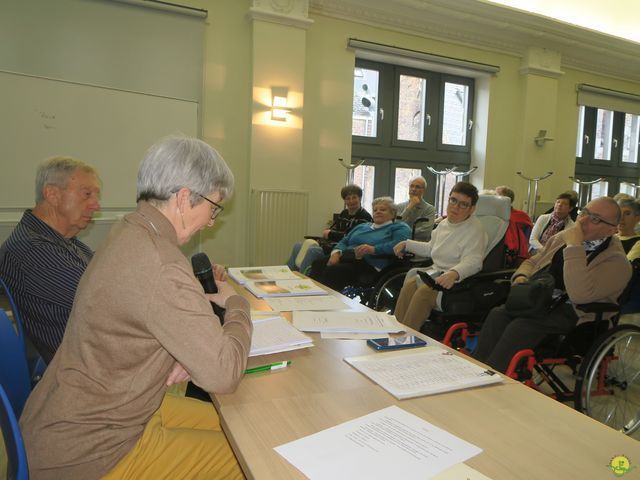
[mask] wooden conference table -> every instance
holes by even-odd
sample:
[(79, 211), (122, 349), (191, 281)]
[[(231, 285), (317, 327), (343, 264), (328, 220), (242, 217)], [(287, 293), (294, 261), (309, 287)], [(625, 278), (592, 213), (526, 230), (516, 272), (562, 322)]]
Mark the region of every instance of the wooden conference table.
[[(508, 378), (503, 384), (405, 400), (398, 400), (343, 361), (343, 357), (374, 353), (363, 340), (322, 340), (319, 334), (311, 334), (315, 347), (248, 359), (249, 367), (290, 359), (293, 365), (283, 370), (247, 374), (234, 394), (213, 395), (224, 429), (246, 477), (250, 479), (300, 479), (305, 477), (274, 450), (276, 446), (292, 441), (389, 406), (395, 405), (481, 448), (484, 452), (464, 462), (493, 480), (524, 480), (560, 478), (571, 479), (603, 479), (616, 478), (608, 466), (614, 456), (625, 455), (636, 468), (623, 475), (625, 479), (640, 478), (640, 443), (581, 414), (571, 408)], [(257, 299), (240, 286), (237, 291), (250, 300), (253, 309), (270, 310), (265, 302)], [(350, 305), (353, 311), (367, 308), (332, 291)]]

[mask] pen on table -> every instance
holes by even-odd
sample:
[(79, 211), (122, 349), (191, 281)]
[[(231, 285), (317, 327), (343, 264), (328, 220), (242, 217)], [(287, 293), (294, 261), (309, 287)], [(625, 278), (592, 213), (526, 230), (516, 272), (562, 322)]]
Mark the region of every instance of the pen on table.
[(290, 361), (281, 361), (283, 362), (278, 362), (261, 366), (252, 367), (245, 370), (245, 374), (258, 372), (262, 371), (275, 370), (288, 367), (292, 362)]

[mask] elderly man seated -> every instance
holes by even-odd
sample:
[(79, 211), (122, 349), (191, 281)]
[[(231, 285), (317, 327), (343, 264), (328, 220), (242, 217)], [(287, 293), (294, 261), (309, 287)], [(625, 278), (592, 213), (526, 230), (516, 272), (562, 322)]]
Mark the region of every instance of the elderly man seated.
[(473, 357), (488, 364), (498, 370), (504, 372), (514, 354), (520, 350), (534, 348), (549, 334), (565, 334), (572, 330), (579, 321), (585, 320), (586, 314), (576, 309), (576, 305), (593, 302), (610, 302), (615, 303), (631, 277), (631, 268), (619, 239), (614, 235), (622, 215), (616, 202), (610, 198), (602, 197), (589, 202), (581, 211), (575, 224), (551, 238), (539, 253), (524, 262), (512, 277), (512, 285), (526, 282), (535, 273), (545, 270), (552, 274), (555, 281), (554, 300), (549, 311), (536, 317), (528, 318), (512, 314), (505, 306), (496, 307), (491, 311), (484, 324)]
[(0, 274), (14, 297), (25, 324), (26, 334), (46, 363), (51, 361), (61, 343), (72, 307), (77, 285), (93, 256), (92, 250), (75, 236), (89, 225), (93, 215), (100, 207), (100, 181), (95, 169), (82, 161), (68, 157), (57, 156), (44, 161), (37, 169), (35, 186), (36, 204), (34, 208), (26, 210), (15, 229), (0, 249)]
[[(409, 200), (397, 205), (397, 208), (402, 221), (409, 225), (413, 229), (415, 225), (415, 231), (413, 238), (416, 240), (425, 242), (430, 240), (436, 214), (435, 207), (425, 201), (423, 197), (426, 191), (426, 181), (424, 177), (418, 176), (411, 180), (409, 186)], [(425, 221), (415, 222), (421, 219), (428, 219)]]

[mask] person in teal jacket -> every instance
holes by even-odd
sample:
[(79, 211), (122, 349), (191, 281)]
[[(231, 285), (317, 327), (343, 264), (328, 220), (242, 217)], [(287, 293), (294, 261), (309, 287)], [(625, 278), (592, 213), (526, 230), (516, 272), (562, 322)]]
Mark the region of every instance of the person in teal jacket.
[(394, 222), (397, 215), (397, 208), (391, 197), (379, 197), (372, 202), (373, 222), (358, 225), (349, 232), (335, 247), (326, 263), (322, 261), (314, 262), (310, 276), (325, 285), (337, 291), (341, 291), (345, 286), (357, 283), (374, 283), (378, 273), (393, 261), (393, 247), (398, 243), (411, 237), (411, 229), (405, 222)]

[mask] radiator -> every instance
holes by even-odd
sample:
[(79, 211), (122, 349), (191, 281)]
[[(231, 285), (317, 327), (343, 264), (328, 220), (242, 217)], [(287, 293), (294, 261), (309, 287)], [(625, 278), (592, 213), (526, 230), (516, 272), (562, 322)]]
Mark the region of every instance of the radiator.
[(282, 265), (286, 263), (294, 243), (302, 241), (307, 229), (308, 192), (298, 191), (272, 190), (251, 190), (251, 206), (249, 231), (250, 235), (250, 247), (249, 258), (250, 266)]

